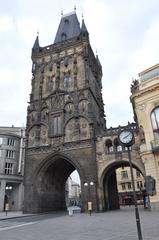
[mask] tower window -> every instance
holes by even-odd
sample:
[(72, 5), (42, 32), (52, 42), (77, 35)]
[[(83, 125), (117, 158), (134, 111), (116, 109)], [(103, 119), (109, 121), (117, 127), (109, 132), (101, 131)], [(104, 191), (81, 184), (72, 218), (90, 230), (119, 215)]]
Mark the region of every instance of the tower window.
[(67, 34), (63, 32), (61, 35), (61, 40), (64, 41), (67, 39)]
[(120, 152), (122, 151), (122, 146), (119, 144), (118, 139), (115, 139), (114, 141), (115, 151)]
[(52, 118), (51, 127), (51, 131), (53, 136), (57, 136), (62, 134), (62, 125), (61, 116), (57, 116)]
[(71, 77), (69, 76), (65, 76), (64, 79), (64, 88), (68, 88), (71, 87)]
[(65, 24), (69, 24), (69, 20), (67, 19), (64, 20)]
[(157, 139), (159, 139), (159, 107), (158, 107), (154, 109), (151, 114), (151, 118), (152, 126), (154, 134), (154, 138)]
[(109, 138), (106, 142), (106, 152), (109, 153), (113, 153), (113, 147), (112, 142)]

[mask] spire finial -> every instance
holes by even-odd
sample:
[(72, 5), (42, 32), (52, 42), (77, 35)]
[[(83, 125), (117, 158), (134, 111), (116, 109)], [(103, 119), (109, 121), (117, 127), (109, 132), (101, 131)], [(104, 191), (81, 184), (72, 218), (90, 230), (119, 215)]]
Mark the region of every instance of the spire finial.
[(84, 20), (84, 16), (82, 11), (82, 20)]
[(74, 5), (74, 11), (76, 11), (76, 5)]
[(37, 29), (37, 36), (39, 36), (39, 29)]
[(96, 57), (98, 55), (97, 50), (96, 48)]
[(61, 17), (63, 17), (63, 8), (61, 11)]

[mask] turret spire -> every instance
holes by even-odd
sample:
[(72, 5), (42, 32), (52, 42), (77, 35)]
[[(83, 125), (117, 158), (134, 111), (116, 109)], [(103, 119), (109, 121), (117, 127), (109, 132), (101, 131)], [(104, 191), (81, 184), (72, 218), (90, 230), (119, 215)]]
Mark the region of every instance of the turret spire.
[(40, 45), (39, 47), (39, 29), (37, 32), (37, 36), (32, 49), (35, 50), (39, 49)]
[(82, 19), (81, 32), (84, 32), (88, 34), (88, 31), (85, 24), (83, 14), (82, 15)]

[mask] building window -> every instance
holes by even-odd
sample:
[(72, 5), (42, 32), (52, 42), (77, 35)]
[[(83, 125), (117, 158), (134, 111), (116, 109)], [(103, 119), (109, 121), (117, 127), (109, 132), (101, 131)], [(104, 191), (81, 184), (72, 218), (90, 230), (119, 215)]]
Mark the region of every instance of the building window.
[(132, 188), (131, 183), (128, 183), (128, 189), (131, 189)]
[(6, 150), (6, 157), (9, 158), (15, 158), (15, 151), (10, 150)]
[(64, 41), (67, 39), (67, 35), (64, 31), (61, 35), (61, 40)]
[(121, 178), (124, 179), (126, 178), (127, 180), (128, 176), (128, 172), (126, 171), (121, 171)]
[(122, 190), (126, 190), (126, 186), (125, 183), (122, 183), (121, 186), (122, 186)]
[(4, 138), (0, 137), (0, 146), (3, 142), (3, 139)]
[(11, 138), (8, 138), (7, 144), (10, 146), (15, 146), (15, 140)]
[(71, 77), (69, 76), (65, 76), (64, 79), (64, 88), (70, 88), (71, 86)]
[(113, 152), (113, 148), (112, 141), (108, 139), (106, 142), (106, 152), (108, 153), (112, 153)]
[(116, 152), (121, 152), (122, 150), (122, 146), (119, 144), (118, 139), (115, 139), (114, 142), (114, 144)]
[(143, 188), (143, 184), (142, 181), (138, 181), (137, 183), (137, 187), (138, 189), (142, 189)]
[(154, 109), (151, 114), (151, 118), (152, 126), (154, 134), (154, 138), (157, 139), (159, 139), (159, 107), (158, 107)]
[(53, 136), (57, 136), (62, 134), (62, 125), (61, 116), (55, 116), (57, 117), (53, 117), (52, 120), (52, 134)]
[(13, 163), (5, 163), (5, 174), (13, 174)]
[(139, 178), (141, 176), (139, 171), (137, 169), (136, 171), (136, 177)]

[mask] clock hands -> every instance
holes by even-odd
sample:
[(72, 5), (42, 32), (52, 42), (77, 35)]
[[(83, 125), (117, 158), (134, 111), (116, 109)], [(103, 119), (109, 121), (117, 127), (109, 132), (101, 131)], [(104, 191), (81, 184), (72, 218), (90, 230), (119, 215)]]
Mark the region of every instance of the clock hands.
[(125, 136), (122, 138), (124, 139), (131, 135), (130, 133)]

